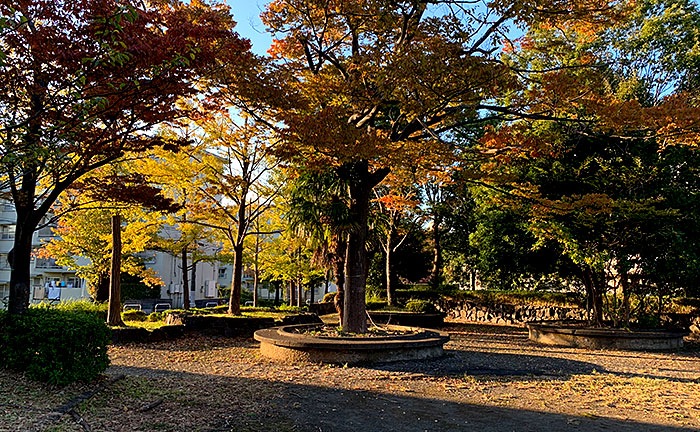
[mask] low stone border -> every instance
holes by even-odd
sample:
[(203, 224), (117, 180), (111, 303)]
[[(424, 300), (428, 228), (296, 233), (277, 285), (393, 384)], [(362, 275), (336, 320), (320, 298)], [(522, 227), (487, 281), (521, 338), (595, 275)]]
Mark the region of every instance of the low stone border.
[(367, 311), (370, 317), (376, 324), (390, 324), (404, 326), (427, 328), (434, 328), (441, 327), (444, 323), (444, 315), (440, 313), (387, 312), (385, 311)]
[(141, 342), (152, 342), (175, 339), (182, 336), (185, 331), (185, 325), (167, 325), (155, 329), (151, 331), (144, 328), (136, 327), (114, 328), (112, 329), (111, 336), (112, 343)]
[(683, 338), (689, 333), (682, 331), (661, 330), (647, 331), (630, 331), (618, 329), (583, 327), (574, 323), (532, 322), (525, 324), (529, 330), (529, 339), (542, 344), (596, 349), (647, 350), (663, 350), (676, 349), (683, 346)]
[(324, 315), (334, 313), (336, 312), (335, 306), (333, 302), (323, 302), (319, 303), (315, 303), (309, 304), (309, 311), (318, 315)]
[[(346, 364), (387, 362), (424, 359), (439, 357), (443, 355), (443, 346), (449, 339), (449, 334), (437, 330), (419, 329), (419, 333), (384, 337), (356, 337), (336, 338), (312, 336), (293, 332), (295, 328), (313, 328), (319, 325), (309, 325), (283, 326), (255, 331), (254, 338), (261, 343), (260, 351), (263, 356), (273, 359), (291, 362), (308, 362)], [(409, 327), (393, 326), (388, 327), (394, 329), (406, 329)]]

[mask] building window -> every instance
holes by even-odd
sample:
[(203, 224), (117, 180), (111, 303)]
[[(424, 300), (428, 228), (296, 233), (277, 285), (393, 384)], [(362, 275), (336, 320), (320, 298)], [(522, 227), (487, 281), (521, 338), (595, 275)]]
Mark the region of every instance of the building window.
[(219, 277), (225, 277), (226, 275), (226, 270), (228, 269), (224, 268), (220, 268), (218, 271), (219, 273)]
[(67, 288), (82, 288), (82, 279), (77, 277), (71, 277), (67, 278)]
[(4, 212), (10, 211), (15, 211), (14, 204), (10, 201), (2, 199), (1, 201), (0, 199), (0, 211), (6, 211)]
[(155, 252), (149, 251), (143, 251), (135, 254), (136, 257), (144, 264), (155, 264), (156, 262), (156, 256)]
[(42, 228), (38, 230), (38, 236), (41, 237), (54, 237), (53, 228), (55, 228), (55, 226), (54, 225), (50, 225)]
[(56, 263), (56, 259), (52, 258), (40, 258), (36, 259), (36, 268), (43, 269), (59, 269), (63, 268), (61, 265)]
[(6, 306), (7, 302), (7, 300), (9, 297), (9, 285), (7, 284), (0, 284), (0, 304), (2, 304)]
[(5, 254), (0, 254), (0, 270), (8, 270), (11, 268), (9, 263), (8, 260), (8, 256)]
[(15, 225), (6, 225), (1, 227), (0, 230), (0, 238), (3, 240), (7, 240), (14, 239), (15, 237), (15, 232), (16, 228)]

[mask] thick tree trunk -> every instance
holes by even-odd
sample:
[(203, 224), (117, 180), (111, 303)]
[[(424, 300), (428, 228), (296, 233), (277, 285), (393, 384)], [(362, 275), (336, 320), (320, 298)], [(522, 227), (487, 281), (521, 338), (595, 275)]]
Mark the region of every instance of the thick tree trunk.
[(350, 186), (351, 203), (350, 210), (351, 216), (357, 227), (348, 235), (345, 265), (345, 288), (343, 300), (343, 331), (363, 334), (367, 331), (367, 323), (365, 297), (367, 270), (366, 245), (368, 228), (369, 201), (372, 187), (364, 182)]
[(304, 294), (303, 285), (301, 281), (297, 281), (296, 284), (297, 293), (296, 304), (297, 307), (302, 307), (304, 303)]
[(259, 276), (259, 270), (258, 257), (256, 252), (256, 254), (254, 264), (254, 269), (253, 292), (253, 305), (254, 307), (258, 307), (258, 302), (259, 296), (258, 292)]
[(192, 265), (191, 263), (192, 267), (190, 278), (190, 294), (189, 298), (190, 302), (194, 301), (196, 296), (196, 275), (197, 261), (193, 260)]
[(277, 282), (275, 282), (275, 296), (274, 305), (277, 306), (280, 304), (280, 290), (279, 283)]
[(289, 306), (295, 306), (296, 302), (296, 290), (295, 285), (293, 280), (290, 280), (289, 285), (289, 294), (288, 298), (289, 302)]
[(348, 235), (345, 266), (345, 291), (343, 301), (343, 331), (357, 333), (365, 333), (367, 329), (367, 321), (365, 300), (366, 280), (368, 267), (366, 245), (368, 230), (369, 205), (372, 189), (383, 180), (390, 171), (384, 168), (370, 173), (368, 161), (361, 161), (346, 167), (348, 176), (351, 181), (349, 186), (351, 202), (350, 207), (350, 214), (355, 227)]
[(95, 289), (94, 298), (95, 302), (107, 302), (109, 299), (109, 279), (110, 281), (109, 274), (100, 274), (98, 277), (97, 285)]
[(243, 245), (242, 243), (234, 247), (234, 264), (233, 277), (230, 296), (228, 313), (234, 315), (241, 315), (240, 307), (242, 284), (243, 253)]
[(361, 229), (362, 232), (351, 233), (348, 237), (345, 275), (346, 273), (346, 283), (343, 301), (343, 330), (347, 332), (358, 333), (365, 333), (367, 329), (366, 316), (365, 293), (366, 276), (367, 276), (365, 243), (366, 241), (366, 224), (365, 229)]
[(121, 240), (121, 216), (118, 214), (112, 216), (111, 220), (112, 238), (111, 269), (110, 267), (110, 281), (109, 300), (107, 321), (110, 326), (123, 326), (124, 324), (121, 318), (121, 293), (120, 286), (122, 245)]
[(603, 326), (603, 296), (605, 288), (605, 277), (604, 272), (600, 271), (595, 272), (590, 267), (586, 267), (583, 271), (583, 280), (586, 291), (586, 296), (587, 308), (589, 316), (589, 324), (593, 326)]
[(18, 212), (18, 217), (13, 248), (8, 255), (8, 261), (11, 267), (10, 286), (10, 291), (8, 309), (9, 313), (15, 315), (23, 314), (28, 309), (30, 298), (31, 275), (30, 268), (32, 249), (32, 238), (35, 226), (27, 222), (27, 218), (20, 218)]
[(433, 243), (433, 260), (431, 272), (431, 288), (436, 291), (439, 287), (441, 282), (442, 258), (442, 250), (440, 230), (440, 226), (442, 218), (438, 215), (434, 215), (432, 231)]
[(190, 289), (188, 279), (188, 265), (187, 248), (183, 247), (181, 254), (182, 279), (183, 291), (183, 309), (187, 310), (190, 309)]

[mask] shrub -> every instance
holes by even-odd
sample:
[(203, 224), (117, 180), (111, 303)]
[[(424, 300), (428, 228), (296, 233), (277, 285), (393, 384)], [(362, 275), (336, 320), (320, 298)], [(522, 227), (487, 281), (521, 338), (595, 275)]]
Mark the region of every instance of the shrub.
[(371, 300), (366, 302), (366, 309), (369, 310), (378, 310), (387, 307), (387, 303), (388, 302), (384, 301)]
[(166, 317), (166, 316), (169, 311), (165, 312), (154, 312), (148, 315), (147, 317), (147, 321), (152, 322), (164, 321)]
[(267, 312), (271, 311), (271, 308), (263, 307), (244, 306), (246, 307), (240, 307), (241, 312)]
[(280, 305), (278, 309), (279, 311), (292, 312), (303, 312), (309, 309), (305, 306), (299, 307), (298, 306)]
[(56, 385), (63, 385), (76, 381), (91, 381), (106, 369), (109, 364), (107, 353), (107, 345), (110, 341), (110, 331), (104, 322), (92, 313), (67, 311), (56, 308), (39, 307), (30, 309), (22, 315), (14, 317), (4, 312), (0, 317), (0, 366), (19, 371), (24, 371), (30, 379), (47, 382)]
[(479, 290), (475, 291), (456, 291), (449, 294), (449, 296), (458, 299), (493, 304), (536, 305), (562, 307), (579, 307), (585, 304), (583, 298), (579, 293), (565, 292), (535, 291), (521, 291), (513, 290), (509, 291), (495, 290)]
[(205, 309), (211, 311), (211, 313), (215, 313), (217, 314), (222, 313), (226, 313), (228, 310), (229, 306), (227, 305), (217, 305), (219, 306), (210, 307)]
[(326, 294), (325, 294), (323, 298), (322, 303), (330, 303), (334, 302), (336, 294), (336, 292), (330, 292)]
[(60, 310), (70, 312), (82, 312), (92, 314), (99, 318), (101, 321), (106, 321), (107, 317), (108, 305), (106, 302), (102, 303), (88, 300), (81, 300), (77, 301), (66, 301), (53, 305), (43, 302), (35, 305), (31, 305), (32, 308), (49, 309)]
[(434, 305), (428, 301), (415, 299), (412, 299), (407, 302), (405, 306), (406, 310), (413, 312), (424, 313), (433, 313), (437, 312), (437, 311)]
[(127, 321), (144, 321), (148, 318), (145, 312), (138, 310), (128, 310), (121, 313), (122, 320)]

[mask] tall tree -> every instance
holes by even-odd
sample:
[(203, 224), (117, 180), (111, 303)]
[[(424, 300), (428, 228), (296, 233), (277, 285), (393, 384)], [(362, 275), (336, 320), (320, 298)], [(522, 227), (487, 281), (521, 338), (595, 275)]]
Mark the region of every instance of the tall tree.
[[(194, 277), (188, 272), (196, 270), (196, 261), (211, 259), (212, 251), (202, 246), (215, 243), (211, 229), (202, 224), (206, 219), (210, 203), (203, 199), (202, 191), (206, 186), (204, 173), (207, 169), (205, 148), (202, 142), (193, 142), (189, 146), (183, 147), (177, 153), (161, 149), (151, 150), (146, 158), (141, 158), (134, 169), (138, 171), (161, 189), (162, 193), (178, 205), (180, 209), (168, 215), (164, 229), (159, 233), (155, 248), (180, 258), (180, 266), (182, 270), (183, 308), (188, 310), (191, 306), (189, 285), (194, 282)], [(161, 132), (166, 136), (175, 136), (175, 132), (169, 129)], [(184, 138), (189, 141), (193, 141), (192, 136), (185, 132)]]
[[(700, 108), (697, 89), (692, 83), (697, 75), (700, 55), (696, 43), (700, 10), (689, 2), (649, 0), (631, 4), (629, 19), (612, 28), (588, 34), (576, 33), (567, 28), (537, 25), (520, 41), (524, 48), (520, 55), (508, 59), (523, 69), (538, 68), (541, 72), (533, 76), (529, 100), (536, 109), (580, 120), (577, 124), (553, 126), (538, 122), (519, 122), (492, 128), (481, 142), (496, 156), (485, 169), (504, 168), (511, 178), (501, 177), (500, 186), (526, 199), (538, 224), (533, 225), (540, 238), (556, 238), (570, 258), (580, 266), (593, 324), (602, 325), (604, 295), (610, 280), (605, 270), (616, 264), (616, 273), (624, 275), (639, 265), (639, 259), (630, 259), (650, 249), (637, 241), (643, 231), (641, 220), (650, 230), (644, 235), (651, 236), (657, 221), (673, 221), (673, 212), (655, 181), (664, 162), (659, 157), (668, 146), (686, 145), (696, 147), (700, 139)], [(560, 100), (575, 94), (580, 97), (568, 106), (559, 105)], [(583, 62), (595, 64), (595, 68), (573, 67)]]
[(163, 143), (151, 133), (155, 124), (175, 119), (184, 113), (178, 101), (197, 92), (202, 78), (216, 71), (222, 63), (246, 64), (249, 44), (232, 31), (234, 24), (226, 7), (208, 5), (202, 2), (147, 2), (100, 0), (85, 2), (54, 1), (48, 2), (2, 0), (0, 4), (0, 45), (3, 51), (0, 66), (0, 121), (1, 125), (0, 168), (3, 173), (3, 190), (12, 198), (17, 213), (15, 242), (10, 258), (11, 271), (9, 310), (11, 314), (21, 314), (28, 308), (32, 233), (61, 193), (86, 173), (120, 159), (129, 151), (140, 151)]
[(219, 233), (219, 237), (224, 243), (223, 253), (230, 253), (233, 257), (233, 276), (228, 313), (236, 315), (240, 315), (240, 306), (244, 252), (246, 238), (253, 235), (274, 232), (262, 222), (263, 232), (254, 229), (258, 220), (265, 218), (269, 210), (274, 206), (280, 187), (272, 181), (277, 164), (272, 158), (271, 149), (274, 143), (268, 133), (261, 126), (246, 117), (240, 125), (228, 114), (219, 114), (203, 119), (198, 124), (202, 127), (203, 141), (211, 153), (204, 157), (202, 175), (203, 186), (200, 190), (200, 196), (209, 201), (208, 217), (205, 224)]
[(491, 2), (487, 6), (460, 1), (346, 1), (276, 0), (269, 4), (262, 20), (280, 37), (271, 50), (274, 56), (285, 59), (284, 67), (296, 76), (292, 91), (302, 100), (298, 107), (284, 112), (286, 147), (279, 150), (292, 161), (308, 166), (333, 166), (348, 183), (350, 210), (355, 227), (347, 238), (344, 330), (355, 332), (366, 332), (365, 287), (367, 272), (367, 225), (372, 191), (396, 165), (434, 165), (452, 156), (445, 140), (451, 130), (462, 125), (512, 113), (527, 117), (543, 117), (543, 113), (529, 112), (529, 105), (491, 104), (500, 95), (513, 94), (527, 82), (528, 70), (515, 70), (501, 60), (499, 51), (514, 26), (525, 27), (534, 22), (569, 25), (586, 22), (586, 28), (606, 22), (618, 14), (619, 10), (605, 2)]
[[(89, 199), (84, 194), (76, 198), (83, 203), (64, 202), (56, 211), (61, 215), (53, 231), (57, 235), (36, 252), (38, 258), (54, 258), (60, 264), (76, 271), (76, 275), (87, 280), (91, 296), (97, 301), (108, 301), (108, 287), (110, 263), (111, 240), (111, 216), (113, 211), (119, 210), (123, 218), (121, 272), (138, 277), (148, 285), (158, 285), (162, 282), (154, 273), (146, 269), (135, 255), (151, 247), (161, 223), (155, 220), (156, 213), (147, 213), (140, 207), (120, 205), (111, 206), (101, 202), (93, 202), (88, 205), (84, 200)], [(74, 204), (80, 208), (72, 208)]]
[[(393, 182), (385, 181), (383, 186), (375, 189), (375, 201), (379, 207), (375, 222), (376, 227), (379, 232), (379, 245), (384, 253), (385, 267), (385, 278), (387, 305), (395, 305), (395, 292), (398, 279), (393, 258), (395, 253), (402, 245), (414, 227), (418, 202), (411, 187), (402, 184), (395, 178)], [(387, 179), (392, 180), (393, 175)]]

